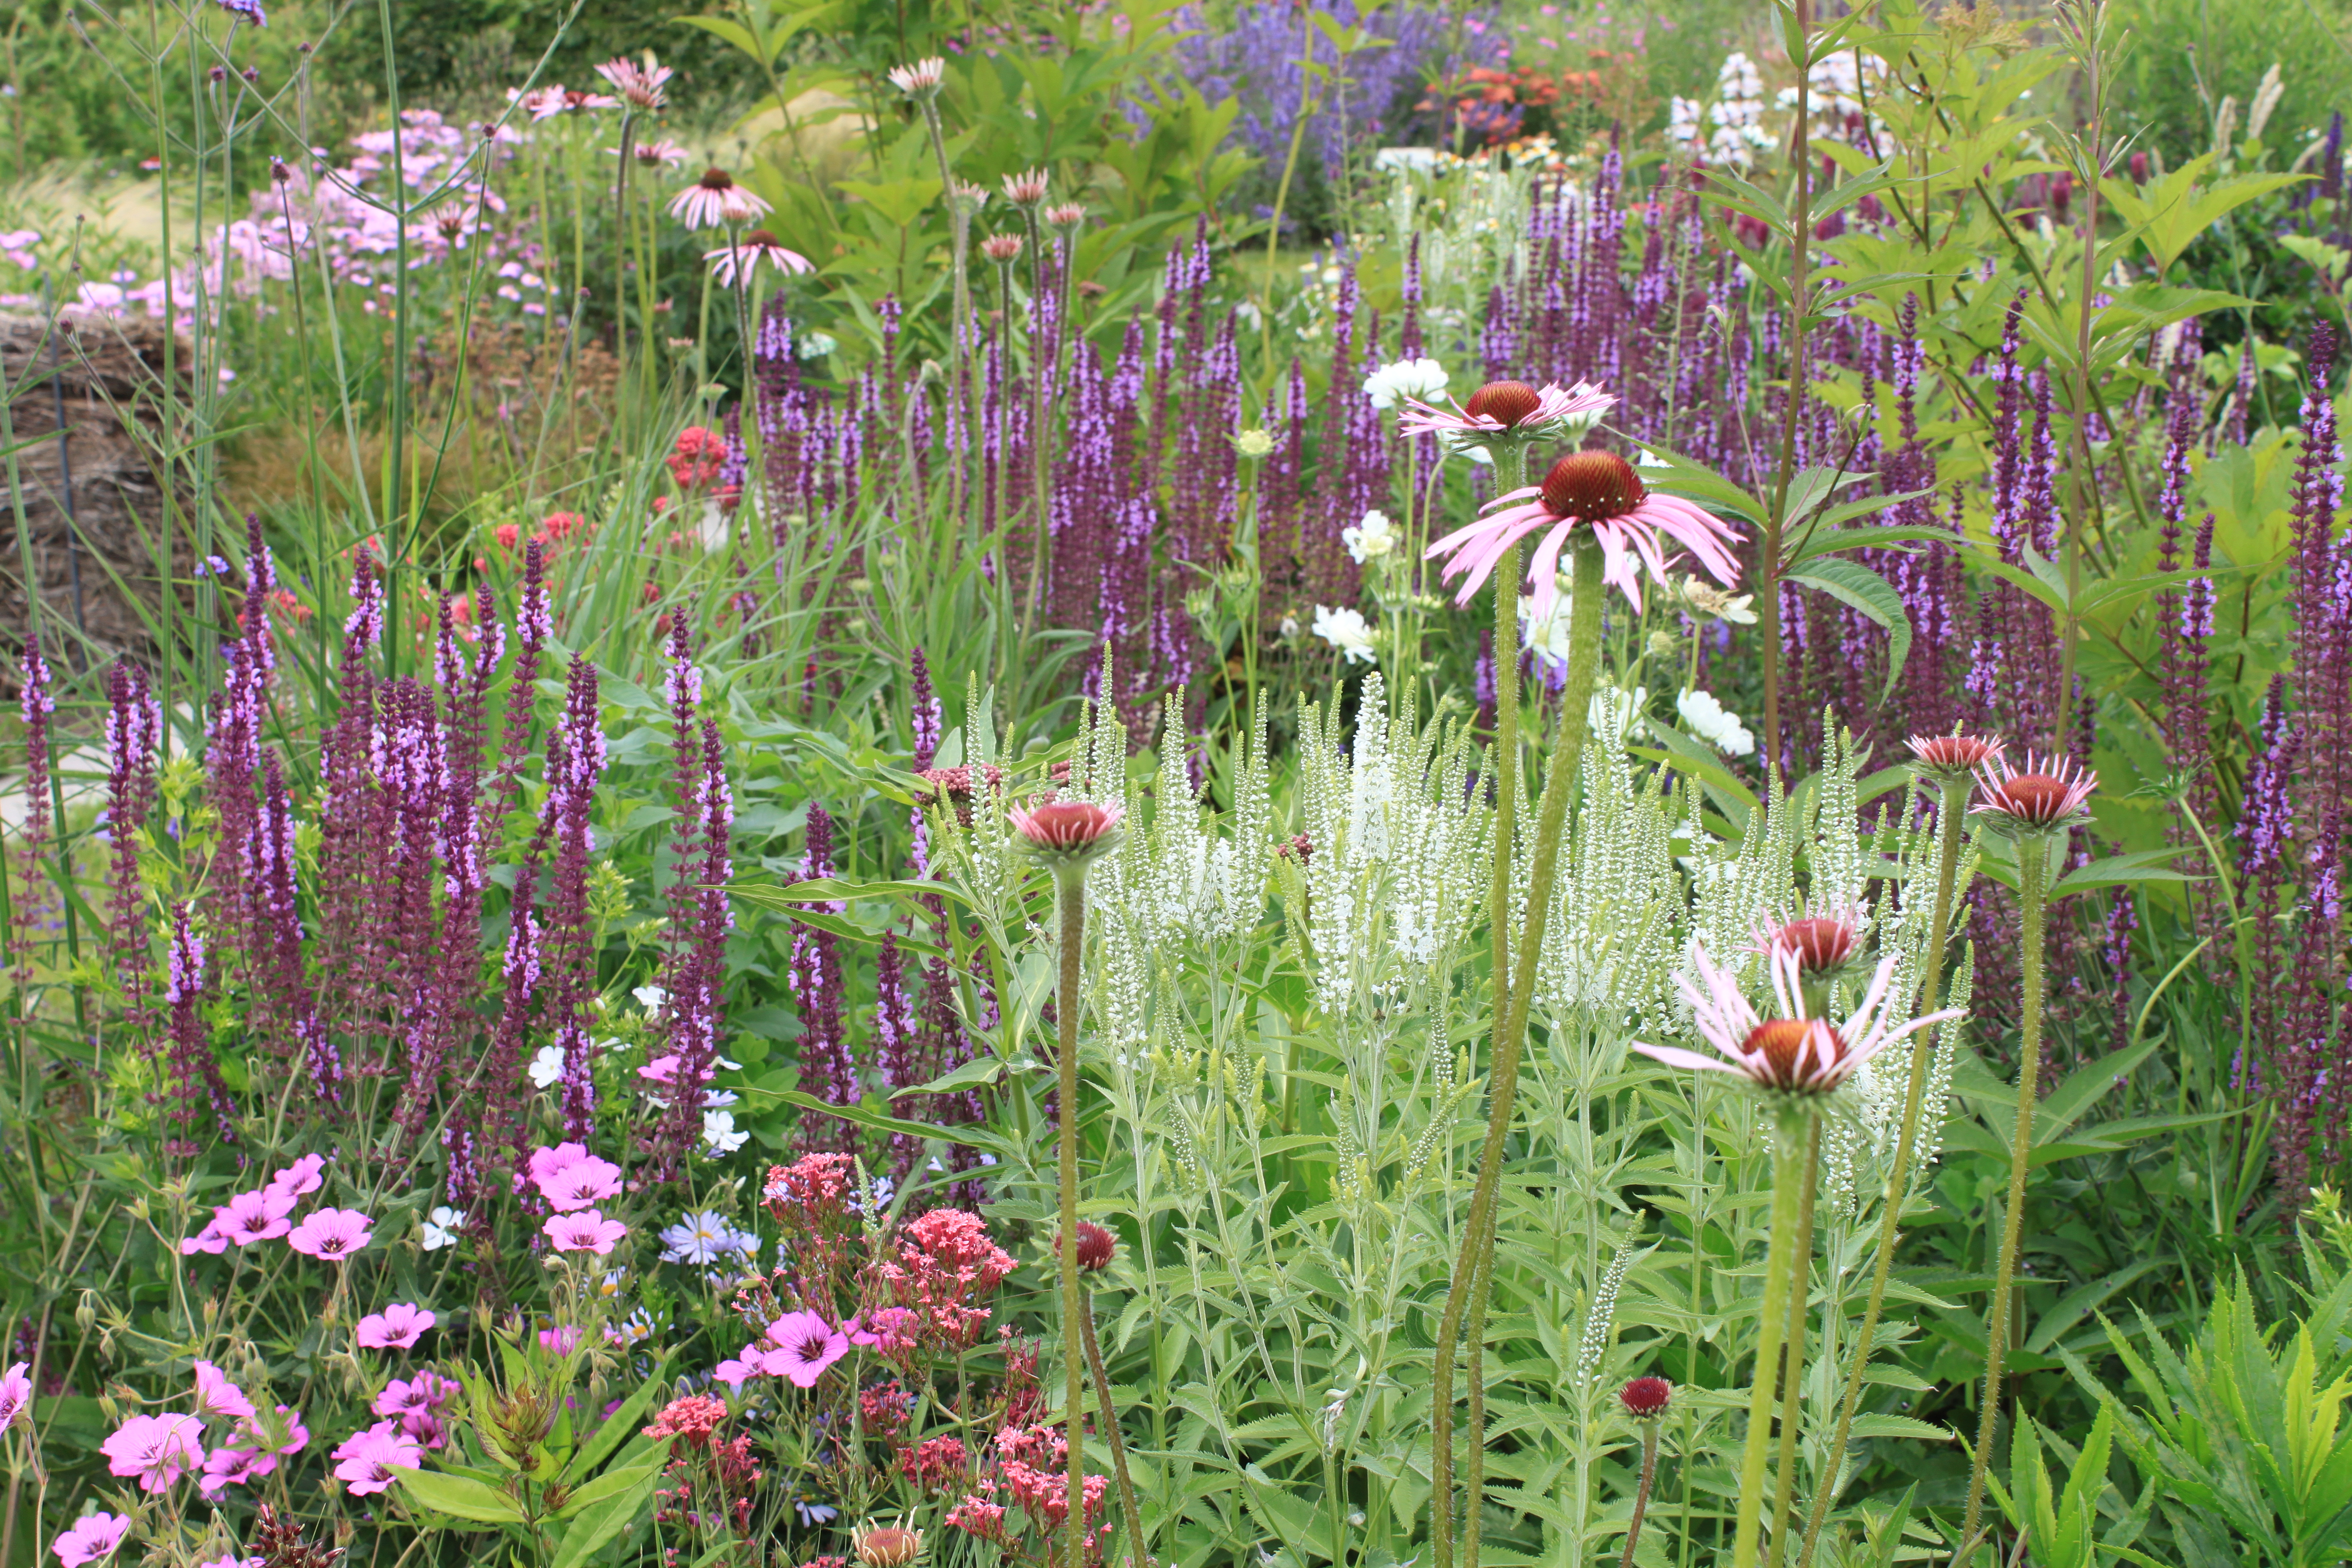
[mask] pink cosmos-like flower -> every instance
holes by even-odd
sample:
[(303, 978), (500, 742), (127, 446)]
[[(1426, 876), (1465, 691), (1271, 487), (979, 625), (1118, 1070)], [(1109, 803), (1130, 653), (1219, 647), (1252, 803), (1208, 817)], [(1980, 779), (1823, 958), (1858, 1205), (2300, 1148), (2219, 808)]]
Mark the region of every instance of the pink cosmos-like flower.
[(333, 1472), (352, 1495), (360, 1496), (383, 1492), (391, 1485), (395, 1469), (419, 1469), (422, 1462), (421, 1446), (392, 1421), (382, 1421), (363, 1431), (352, 1435), (335, 1449), (331, 1457), (340, 1461)]
[(1525, 438), (1549, 435), (1572, 421), (1590, 426), (1613, 407), (1618, 398), (1584, 381), (1565, 388), (1551, 383), (1538, 390), (1518, 381), (1504, 381), (1484, 384), (1465, 403), (1446, 409), (1409, 396), (1404, 401), (1409, 411), (1401, 418), (1400, 432), (1405, 436), (1435, 435), (1467, 443), (1480, 443), (1509, 433)]
[(596, 66), (595, 70), (610, 83), (622, 100), (636, 110), (648, 111), (660, 110), (666, 103), (665, 83), (675, 74), (673, 68), (660, 65), (649, 51), (642, 64), (621, 57)]
[(256, 1408), (236, 1384), (229, 1380), (214, 1363), (199, 1360), (194, 1363), (195, 1390), (194, 1402), (196, 1414), (205, 1417), (226, 1420), (254, 1417), (257, 1414)]
[(1033, 851), (1042, 857), (1063, 858), (1095, 855), (1113, 847), (1123, 816), (1123, 807), (1104, 805), (1084, 801), (1058, 800), (1045, 802), (1028, 809), (1014, 807), (1009, 812), (1010, 821)]
[(714, 276), (723, 286), (736, 287), (739, 279), (748, 284), (754, 271), (763, 264), (786, 274), (811, 272), (814, 267), (806, 258), (785, 247), (765, 229), (754, 229), (745, 233), (737, 244), (705, 253), (705, 259), (712, 264)]
[(562, 1165), (536, 1184), (552, 1208), (561, 1213), (580, 1209), (619, 1194), (621, 1171), (615, 1163), (585, 1154)]
[(923, 96), (936, 92), (943, 86), (946, 63), (941, 57), (928, 57), (889, 69), (886, 74), (893, 85), (910, 96)]
[(627, 1226), (620, 1221), (605, 1219), (596, 1209), (591, 1208), (580, 1213), (551, 1215), (542, 1228), (556, 1250), (567, 1252), (587, 1252), (601, 1256), (609, 1254), (615, 1244), (628, 1234)]
[(211, 1230), (224, 1239), (243, 1247), (287, 1235), (291, 1227), (289, 1217), (299, 1194), (274, 1184), (234, 1195), (226, 1205), (215, 1208)]
[(1781, 1016), (1763, 1020), (1746, 998), (1733, 972), (1712, 963), (1701, 945), (1694, 943), (1693, 963), (1701, 985), (1677, 975), (1677, 984), (1694, 1009), (1702, 1037), (1726, 1059), (1717, 1059), (1676, 1047), (1635, 1041), (1633, 1048), (1671, 1066), (1728, 1073), (1766, 1090), (1820, 1096), (1837, 1089), (1855, 1070), (1895, 1042), (1921, 1028), (1960, 1015), (1961, 1008), (1945, 1009), (1891, 1029), (1881, 1013), (1898, 960), (1891, 953), (1881, 960), (1863, 999), (1841, 1027), (1807, 1016), (1799, 956), (1788, 949), (1775, 948), (1769, 966)]
[(848, 1353), (851, 1344), (848, 1336), (813, 1311), (801, 1311), (778, 1319), (770, 1324), (766, 1338), (776, 1349), (765, 1354), (765, 1369), (772, 1374), (787, 1377), (794, 1385), (804, 1389), (813, 1386), (827, 1367)]
[(1529, 562), (1533, 619), (1538, 625), (1549, 617), (1556, 596), (1559, 557), (1572, 536), (1586, 531), (1604, 552), (1603, 581), (1618, 588), (1639, 610), (1641, 568), (1662, 585), (1667, 582), (1667, 557), (1662, 543), (1669, 539), (1686, 547), (1709, 574), (1727, 587), (1738, 582), (1738, 565), (1724, 546), (1740, 536), (1722, 521), (1687, 500), (1650, 492), (1630, 464), (1611, 452), (1583, 451), (1560, 458), (1538, 485), (1499, 497), (1488, 506), (1486, 516), (1430, 545), (1427, 558), (1450, 555), (1444, 576), (1467, 575), (1456, 601), (1465, 605), (1495, 569), (1508, 546), (1531, 534), (1544, 532)]
[(115, 1552), (130, 1530), (132, 1521), (127, 1516), (97, 1511), (79, 1520), (55, 1539), (52, 1549), (65, 1568), (82, 1568), (88, 1564), (104, 1561)]
[(672, 215), (682, 219), (689, 229), (745, 223), (769, 210), (769, 204), (758, 195), (737, 184), (726, 171), (711, 166), (698, 182), (675, 197), (667, 207)]
[(372, 1219), (358, 1210), (327, 1208), (314, 1211), (287, 1235), (288, 1246), (299, 1253), (323, 1260), (339, 1261), (363, 1248), (372, 1238)]
[(289, 1198), (297, 1198), (320, 1190), (323, 1180), (324, 1158), (316, 1152), (303, 1155), (288, 1167), (280, 1169), (268, 1184), (269, 1189), (284, 1192)]
[(382, 1312), (363, 1317), (355, 1328), (356, 1343), (362, 1348), (408, 1350), (415, 1346), (425, 1332), (436, 1325), (436, 1314), (412, 1303), (394, 1303)]
[(29, 1412), (34, 1394), (26, 1363), (19, 1362), (9, 1367), (5, 1373), (0, 1373), (0, 1433), (4, 1433), (20, 1421), (29, 1424)]
[(131, 1415), (99, 1447), (110, 1459), (110, 1473), (119, 1478), (137, 1478), (143, 1491), (163, 1491), (187, 1471), (203, 1466), (202, 1423), (192, 1415)]
[(1970, 814), (1984, 816), (1989, 829), (2012, 839), (2061, 834), (2088, 818), (2087, 805), (2096, 787), (2096, 773), (2055, 755), (2039, 757), (2029, 752), (2024, 771), (2012, 770), (2004, 759), (1979, 771), (1982, 796)]

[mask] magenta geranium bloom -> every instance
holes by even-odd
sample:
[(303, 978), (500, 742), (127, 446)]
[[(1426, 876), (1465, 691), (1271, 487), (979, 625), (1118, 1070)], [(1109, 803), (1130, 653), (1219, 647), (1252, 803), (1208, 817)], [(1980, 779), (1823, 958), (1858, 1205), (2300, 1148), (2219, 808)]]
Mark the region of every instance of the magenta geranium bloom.
[(379, 1416), (397, 1418), (412, 1412), (438, 1409), (461, 1391), (460, 1384), (428, 1370), (419, 1372), (413, 1379), (392, 1379), (373, 1401), (372, 1410)]
[(584, 1146), (577, 1142), (567, 1142), (552, 1146), (541, 1146), (533, 1149), (528, 1157), (526, 1168), (530, 1181), (543, 1191), (546, 1184), (562, 1170), (572, 1164), (591, 1158)]
[(28, 1422), (34, 1391), (28, 1373), (28, 1363), (18, 1362), (9, 1367), (5, 1373), (0, 1373), (0, 1433), (4, 1433), (21, 1420)]
[(216, 1208), (210, 1229), (225, 1240), (242, 1247), (286, 1236), (291, 1227), (289, 1219), (299, 1194), (273, 1185), (236, 1194), (226, 1205)]
[(55, 1539), (52, 1549), (65, 1568), (79, 1568), (108, 1559), (121, 1543), (133, 1521), (127, 1516), (97, 1511), (79, 1520)]
[(596, 1209), (591, 1208), (580, 1213), (551, 1215), (542, 1228), (556, 1250), (567, 1252), (587, 1252), (601, 1256), (609, 1254), (615, 1244), (628, 1234), (627, 1226), (620, 1221), (605, 1219)]
[(364, 1496), (387, 1490), (397, 1469), (418, 1469), (422, 1463), (422, 1447), (394, 1422), (384, 1420), (346, 1439), (331, 1455), (340, 1462), (334, 1472), (352, 1496)]
[(842, 1330), (828, 1324), (818, 1313), (804, 1310), (782, 1317), (770, 1324), (766, 1338), (772, 1348), (762, 1355), (763, 1367), (772, 1374), (784, 1376), (800, 1388), (812, 1387), (828, 1366), (848, 1353), (852, 1342)]
[(228, 1487), (248, 1485), (272, 1473), (278, 1466), (278, 1457), (265, 1449), (246, 1447), (217, 1447), (207, 1456), (198, 1485), (200, 1493), (207, 1499), (217, 1499)]
[(363, 1248), (372, 1237), (372, 1218), (356, 1210), (327, 1208), (315, 1211), (291, 1230), (286, 1237), (289, 1246), (297, 1252), (324, 1260), (339, 1261)]
[(183, 1238), (179, 1244), (179, 1248), (183, 1256), (194, 1256), (200, 1254), (219, 1255), (225, 1252), (228, 1244), (228, 1238), (221, 1234), (217, 1220), (209, 1223), (197, 1235)]
[(315, 1153), (302, 1155), (289, 1166), (279, 1170), (268, 1185), (271, 1189), (284, 1193), (289, 1200), (320, 1190), (323, 1180), (324, 1157)]
[(202, 1442), (203, 1426), (197, 1417), (184, 1413), (161, 1415), (133, 1415), (100, 1445), (110, 1462), (110, 1473), (119, 1478), (137, 1478), (143, 1491), (163, 1491), (184, 1474), (204, 1465), (205, 1454)]
[(582, 1209), (618, 1194), (621, 1189), (621, 1170), (615, 1163), (584, 1153), (539, 1180), (538, 1186), (552, 1208), (561, 1213)]
[(201, 1360), (194, 1363), (195, 1390), (194, 1404), (196, 1413), (201, 1416), (228, 1420), (253, 1417), (257, 1413), (256, 1408), (236, 1384), (229, 1380), (214, 1363)]
[(412, 1303), (394, 1303), (381, 1312), (363, 1317), (355, 1328), (356, 1343), (362, 1348), (408, 1350), (415, 1345), (425, 1332), (436, 1326), (436, 1314)]

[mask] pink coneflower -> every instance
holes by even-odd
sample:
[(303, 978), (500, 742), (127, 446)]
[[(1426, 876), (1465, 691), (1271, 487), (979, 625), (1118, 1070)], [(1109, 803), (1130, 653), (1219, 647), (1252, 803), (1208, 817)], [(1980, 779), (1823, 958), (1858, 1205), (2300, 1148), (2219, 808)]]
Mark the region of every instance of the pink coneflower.
[(1083, 205), (1076, 204), (1061, 204), (1045, 209), (1041, 216), (1047, 225), (1059, 228), (1075, 228), (1086, 221), (1087, 210)]
[(292, 1191), (273, 1185), (233, 1195), (227, 1204), (215, 1209), (211, 1229), (223, 1239), (243, 1247), (266, 1240), (286, 1236), (291, 1228), (290, 1215), (298, 1197)]
[(888, 80), (901, 91), (911, 96), (925, 97), (937, 93), (944, 84), (946, 63), (940, 57), (928, 57), (891, 68), (886, 73)]
[(1630, 1380), (1620, 1392), (1620, 1401), (1626, 1413), (1637, 1420), (1654, 1421), (1664, 1415), (1671, 1404), (1674, 1387), (1667, 1380), (1654, 1376), (1644, 1376)]
[(769, 211), (769, 204), (758, 195), (737, 184), (726, 171), (709, 167), (698, 182), (675, 196), (667, 210), (684, 221), (688, 229), (742, 224)]
[(723, 286), (737, 287), (739, 278), (747, 284), (755, 270), (763, 263), (786, 274), (811, 272), (814, 267), (806, 258), (782, 245), (772, 234), (764, 229), (754, 229), (745, 233), (735, 245), (705, 253), (705, 259), (712, 264), (714, 275)]
[(1768, 922), (1759, 932), (1755, 950), (1767, 955), (1785, 952), (1795, 957), (1800, 972), (1807, 980), (1822, 980), (1843, 969), (1858, 955), (1862, 940), (1861, 921), (1855, 912), (1842, 910), (1821, 912), (1801, 918)]
[(194, 1405), (198, 1416), (226, 1420), (254, 1417), (257, 1412), (248, 1398), (213, 1362), (199, 1360), (194, 1363), (195, 1384)]
[[(1083, 1221), (1076, 1226), (1076, 1263), (1082, 1272), (1097, 1272), (1108, 1266), (1116, 1254), (1117, 1239), (1113, 1233), (1099, 1225)], [(1053, 1250), (1057, 1258), (1061, 1250), (1061, 1238), (1056, 1236)]]
[(1715, 965), (1699, 944), (1694, 944), (1693, 964), (1701, 984), (1677, 975), (1677, 984), (1694, 1010), (1702, 1037), (1726, 1059), (1705, 1057), (1681, 1048), (1636, 1041), (1633, 1048), (1671, 1066), (1732, 1074), (1760, 1089), (1791, 1095), (1825, 1095), (1837, 1089), (1858, 1068), (1896, 1041), (1920, 1028), (1959, 1015), (1961, 1009), (1946, 1009), (1891, 1029), (1880, 1015), (1897, 962), (1892, 953), (1882, 959), (1861, 1002), (1840, 1027), (1808, 1016), (1798, 957), (1787, 949), (1775, 949), (1769, 964), (1781, 1016), (1764, 1020), (1748, 1001), (1732, 971)]
[(906, 1568), (919, 1558), (923, 1551), (924, 1532), (898, 1526), (883, 1526), (853, 1531), (853, 1554), (860, 1568)]
[[(668, 138), (635, 143), (631, 154), (640, 165), (675, 167), (682, 165), (688, 160), (688, 151), (681, 144)], [(619, 149), (606, 149), (609, 153), (618, 156)]]
[(1521, 381), (1500, 381), (1481, 385), (1465, 404), (1443, 407), (1409, 396), (1404, 400), (1408, 412), (1401, 418), (1400, 432), (1405, 436), (1435, 435), (1470, 445), (1507, 435), (1527, 438), (1552, 435), (1570, 421), (1589, 426), (1614, 406), (1617, 397), (1582, 381), (1568, 388), (1550, 383), (1539, 390)]
[(1117, 846), (1124, 808), (1081, 801), (1050, 800), (1029, 809), (1011, 808), (1010, 820), (1034, 857), (1050, 864), (1082, 863)]
[(83, 1568), (89, 1564), (101, 1562), (112, 1555), (128, 1533), (132, 1521), (129, 1516), (97, 1511), (80, 1519), (55, 1539), (52, 1549), (65, 1568)]
[(604, 1218), (596, 1209), (591, 1208), (580, 1213), (551, 1215), (542, 1228), (556, 1250), (566, 1252), (587, 1252), (601, 1256), (609, 1255), (615, 1244), (628, 1234), (628, 1227), (622, 1222)]
[(286, 1237), (289, 1247), (299, 1253), (324, 1260), (341, 1260), (363, 1248), (372, 1237), (372, 1219), (358, 1210), (326, 1208), (312, 1212)]
[(29, 1423), (28, 1413), (34, 1396), (26, 1362), (19, 1362), (9, 1367), (5, 1373), (0, 1373), (0, 1433), (4, 1433), (22, 1420)]
[(335, 1449), (331, 1457), (340, 1461), (333, 1472), (352, 1495), (362, 1496), (383, 1492), (393, 1483), (394, 1470), (421, 1468), (422, 1452), (419, 1443), (391, 1421), (382, 1421), (363, 1431), (352, 1435)]
[(615, 1163), (593, 1156), (585, 1156), (564, 1164), (548, 1176), (538, 1180), (538, 1186), (552, 1208), (559, 1213), (573, 1211), (617, 1195), (621, 1189), (621, 1170)]
[(1041, 169), (1032, 169), (1018, 174), (1008, 174), (1002, 180), (1002, 188), (1006, 199), (1017, 207), (1033, 207), (1043, 202), (1049, 192), (1049, 176)]
[(363, 1317), (355, 1327), (355, 1342), (362, 1348), (409, 1350), (437, 1322), (437, 1315), (413, 1303), (397, 1303), (387, 1306), (383, 1311)]
[(771, 1373), (787, 1377), (797, 1388), (812, 1387), (828, 1366), (849, 1352), (851, 1342), (847, 1335), (813, 1311), (801, 1311), (778, 1319), (770, 1324), (766, 1338), (776, 1348), (764, 1356), (765, 1367)]
[(594, 68), (612, 86), (621, 100), (634, 110), (643, 111), (659, 110), (666, 103), (665, 83), (675, 74), (672, 68), (661, 66), (649, 51), (641, 64), (623, 57), (603, 63)]
[(1685, 500), (1649, 492), (1631, 465), (1612, 452), (1582, 451), (1560, 458), (1539, 485), (1511, 492), (1489, 503), (1488, 515), (1430, 545), (1426, 557), (1451, 556), (1444, 576), (1467, 575), (1456, 601), (1465, 605), (1492, 573), (1507, 547), (1538, 531), (1545, 533), (1528, 563), (1535, 624), (1549, 619), (1556, 595), (1559, 556), (1578, 531), (1588, 531), (1604, 554), (1603, 581), (1623, 592), (1638, 611), (1641, 605), (1640, 574), (1643, 569), (1660, 584), (1668, 583), (1664, 539), (1681, 543), (1720, 584), (1736, 584), (1739, 567), (1724, 546), (1740, 536), (1727, 524)]
[(120, 1478), (137, 1478), (143, 1491), (163, 1491), (188, 1471), (199, 1468), (205, 1461), (201, 1421), (193, 1415), (132, 1415), (99, 1446), (110, 1461), (110, 1473)]
[(992, 234), (983, 238), (980, 247), (985, 259), (1000, 265), (1008, 265), (1020, 258), (1024, 248), (1024, 240), (1021, 236), (1013, 234)]
[(1988, 829), (2012, 839), (2060, 834), (2088, 819), (2087, 804), (2096, 786), (2096, 773), (2057, 756), (2038, 757), (2029, 752), (2024, 771), (2012, 770), (2004, 759), (1979, 771), (1983, 796), (1970, 813), (1985, 817)]
[(1974, 778), (1982, 769), (2000, 763), (2005, 756), (2005, 742), (1966, 735), (1956, 731), (1950, 735), (1929, 737), (1912, 736), (1906, 742), (1920, 772), (1944, 784), (1963, 782)]

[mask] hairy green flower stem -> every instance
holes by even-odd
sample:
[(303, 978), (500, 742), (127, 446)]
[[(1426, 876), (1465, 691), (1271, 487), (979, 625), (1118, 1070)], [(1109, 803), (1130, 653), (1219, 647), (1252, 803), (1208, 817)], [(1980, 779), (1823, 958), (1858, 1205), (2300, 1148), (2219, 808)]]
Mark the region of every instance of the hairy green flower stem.
[(1767, 1503), (1766, 1469), (1775, 1396), (1778, 1393), (1792, 1273), (1809, 1274), (1808, 1258), (1795, 1253), (1809, 1187), (1807, 1156), (1818, 1138), (1819, 1107), (1784, 1099), (1776, 1118), (1772, 1211), (1748, 1424), (1735, 1505), (1738, 1510), (1732, 1568), (1758, 1568), (1759, 1525)]
[(1757, 555), (1758, 642), (1763, 650), (1763, 758), (1768, 771), (1780, 768), (1783, 753), (1780, 711), (1780, 569), (1789, 494), (1797, 462), (1797, 437), (1808, 386), (1804, 357), (1807, 320), (1808, 247), (1811, 230), (1809, 80), (1811, 41), (1811, 0), (1791, 0), (1796, 34), (1806, 54), (1796, 73), (1791, 155), (1795, 189), (1790, 209), (1790, 291), (1786, 348), (1788, 369), (1781, 447), (1771, 501)]
[(1130, 1568), (1148, 1568), (1150, 1561), (1122, 1434), (1113, 1406), (1111, 1391), (1095, 1326), (1091, 1300), (1087, 1302), (1079, 1319), (1087, 1359), (1095, 1385), (1101, 1428), (1108, 1441), (1122, 1508), (1127, 1521), (1131, 1555)]
[[(1923, 1029), (1915, 1036), (1907, 1089), (1895, 1154), (1889, 1173), (1871, 1285), (1837, 1423), (1810, 1518), (1798, 1568), (1810, 1568), (1838, 1481), (1886, 1291), (1903, 1205), (1906, 1197), (1927, 1080), (1933, 1056), (1934, 1029)], [(1938, 1006), (1969, 781), (1960, 778), (1944, 781), (1939, 799), (1937, 884), (1919, 1004), (1922, 1013)]]
[[(1066, 1407), (1067, 1462), (1064, 1568), (1076, 1568), (1085, 1563), (1083, 1402), (1087, 1370), (1081, 1328), (1087, 1310), (1077, 1256), (1077, 1047), (1085, 921), (1085, 863), (1064, 863), (1054, 868), (1060, 920), (1060, 963), (1057, 995), (1058, 1067), (1058, 1153), (1061, 1279), (1065, 1324)], [(1108, 1425), (1110, 1414), (1106, 1401), (1102, 1414)]]
[[(1496, 1226), (1496, 1198), (1503, 1149), (1513, 1118), (1517, 1077), (1538, 963), (1543, 947), (1570, 799), (1578, 784), (1598, 659), (1603, 593), (1601, 551), (1588, 534), (1575, 534), (1567, 547), (1572, 568), (1569, 648), (1558, 739), (1540, 799), (1527, 900), (1518, 921), (1519, 943), (1514, 964), (1495, 973), (1489, 1121), (1463, 1242), (1436, 1342), (1433, 1438), (1434, 1541), (1438, 1568), (1454, 1568), (1451, 1526), (1452, 1356), (1457, 1332), (1466, 1334), (1472, 1402), (1461, 1568), (1477, 1568), (1480, 1489), (1483, 1481), (1483, 1394), (1480, 1367)], [(1516, 710), (1517, 552), (1514, 549), (1497, 567), (1498, 627), (1509, 622), (1511, 641), (1496, 637), (1496, 664), (1499, 756), (1504, 716)], [(1495, 877), (1505, 891), (1490, 898), (1490, 911), (1506, 904), (1512, 859), (1502, 824), (1515, 808), (1515, 771), (1499, 778)], [(1504, 951), (1507, 922), (1496, 932), (1496, 952)]]
[(1654, 1483), (1659, 1436), (1659, 1422), (1653, 1419), (1641, 1422), (1643, 1436), (1643, 1458), (1638, 1487), (1632, 1508), (1620, 1568), (1633, 1568), (1635, 1552), (1646, 1509)]
[(1792, 1256), (1783, 1358), (1785, 1368), (1780, 1398), (1780, 1431), (1773, 1522), (1767, 1547), (1768, 1568), (1780, 1568), (1792, 1512), (1797, 1467), (1796, 1445), (1801, 1408), (1802, 1379), (1810, 1301), (1810, 1275), (1822, 1150), (1822, 1118), (1816, 1114), (1811, 1121), (1804, 1158), (1797, 1240)]
[(2032, 1148), (2033, 1118), (2039, 1096), (2042, 1025), (2048, 839), (2032, 834), (2015, 839), (2022, 916), (2021, 1045), (2018, 1098), (2006, 1212), (1989, 1319), (1986, 1381), (1961, 1542), (1953, 1567), (1968, 1560), (1978, 1533), (1997, 1419), (2006, 1342), (2011, 1331), (2011, 1291), (2021, 1226), (2025, 1186)]

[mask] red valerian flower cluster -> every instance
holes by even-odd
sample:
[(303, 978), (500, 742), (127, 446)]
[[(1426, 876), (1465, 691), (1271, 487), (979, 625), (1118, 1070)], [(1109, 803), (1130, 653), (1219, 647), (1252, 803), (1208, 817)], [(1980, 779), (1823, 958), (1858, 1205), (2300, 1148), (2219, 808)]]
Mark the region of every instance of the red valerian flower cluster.
[[(992, 1443), (996, 1461), (993, 1474), (985, 1474), (945, 1518), (945, 1526), (987, 1542), (1012, 1554), (1024, 1543), (1048, 1544), (1067, 1517), (1067, 1440), (1051, 1426), (1009, 1425), (999, 1429)], [(1104, 1475), (1084, 1477), (1082, 1504), (1087, 1531), (1087, 1562), (1101, 1563), (1101, 1542), (1111, 1531), (1108, 1522), (1098, 1524), (1109, 1480)]]

